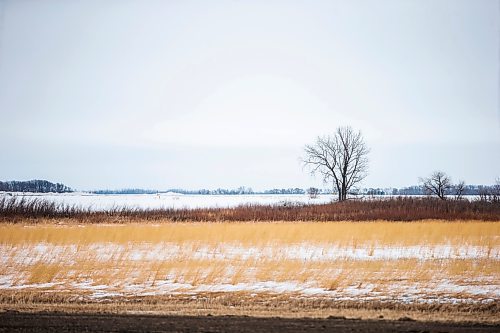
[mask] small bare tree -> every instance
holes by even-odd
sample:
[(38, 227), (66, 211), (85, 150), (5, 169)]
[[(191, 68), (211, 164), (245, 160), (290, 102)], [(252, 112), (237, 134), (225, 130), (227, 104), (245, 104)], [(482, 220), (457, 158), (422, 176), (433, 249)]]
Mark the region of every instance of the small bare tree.
[(495, 184), (490, 186), (479, 186), (479, 190), (478, 192), (480, 199), (480, 201), (497, 203), (500, 202), (500, 177), (495, 180)]
[(426, 178), (421, 178), (420, 181), (422, 184), (424, 191), (429, 195), (437, 195), (440, 199), (445, 200), (447, 194), (451, 191), (453, 184), (452, 186), (451, 178), (441, 171), (434, 171), (430, 177)]
[(500, 177), (499, 177), (495, 180), (495, 184), (492, 186), (491, 193), (492, 193), (491, 197), (491, 201), (494, 202), (500, 202)]
[(338, 193), (338, 200), (343, 201), (347, 199), (347, 194), (353, 186), (361, 181), (366, 177), (368, 168), (368, 161), (367, 156), (369, 152), (360, 131), (356, 132), (350, 127), (339, 127), (333, 136), (318, 137), (315, 144), (305, 146), (304, 166), (310, 166), (312, 174), (319, 173), (325, 182), (331, 180)]
[(480, 185), (478, 189), (478, 193), (479, 195), (480, 201), (489, 201), (490, 192), (488, 187)]
[(455, 194), (455, 199), (460, 201), (465, 193), (466, 188), (464, 187), (466, 186), (465, 181), (462, 180), (453, 186), (453, 187)]
[(319, 193), (319, 189), (314, 187), (311, 187), (307, 189), (307, 192), (310, 198), (313, 199), (317, 198), (317, 197)]

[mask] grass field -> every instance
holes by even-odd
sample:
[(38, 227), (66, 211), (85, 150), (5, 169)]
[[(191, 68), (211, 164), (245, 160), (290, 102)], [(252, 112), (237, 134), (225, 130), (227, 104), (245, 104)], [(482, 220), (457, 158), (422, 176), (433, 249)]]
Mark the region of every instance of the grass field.
[(274, 295), (307, 302), (318, 299), (345, 304), (395, 304), (421, 306), (441, 306), (459, 304), (484, 309), (498, 309), (500, 294), (500, 222), (465, 221), (453, 222), (434, 220), (407, 223), (381, 221), (359, 222), (263, 222), (173, 223), (165, 220), (158, 223), (96, 224), (84, 225), (53, 219), (32, 224), (0, 224), (0, 300), (7, 304), (36, 302), (41, 299), (45, 303), (71, 303), (77, 301), (88, 303), (125, 302), (132, 299), (166, 299), (160, 297), (190, 297), (195, 300), (212, 295), (230, 295), (230, 299), (277, 299)]

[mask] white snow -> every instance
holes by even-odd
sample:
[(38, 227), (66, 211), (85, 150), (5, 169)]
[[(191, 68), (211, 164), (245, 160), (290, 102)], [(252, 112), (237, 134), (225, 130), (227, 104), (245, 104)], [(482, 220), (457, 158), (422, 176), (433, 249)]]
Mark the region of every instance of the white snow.
[[(163, 208), (170, 209), (193, 208), (208, 208), (217, 207), (221, 208), (234, 207), (241, 205), (252, 204), (263, 204), (276, 205), (288, 203), (317, 204), (330, 202), (335, 199), (335, 195), (319, 195), (316, 199), (311, 199), (307, 194), (301, 195), (273, 195), (275, 194), (263, 195), (259, 194), (253, 195), (185, 195), (171, 192), (156, 194), (113, 194), (109, 195), (80, 192), (66, 193), (19, 193), (13, 192), (12, 196), (30, 199), (38, 198), (58, 203), (85, 208), (89, 208), (94, 211), (106, 210), (114, 208)], [(5, 191), (1, 195), (5, 195)]]
[(60, 263), (63, 256), (65, 263), (71, 264), (79, 259), (91, 258), (103, 262), (112, 261), (116, 259), (136, 261), (163, 261), (188, 257), (192, 259), (210, 260), (299, 260), (311, 262), (315, 261), (352, 260), (388, 260), (411, 259), (427, 260), (434, 259), (487, 259), (500, 261), (500, 247), (495, 247), (464, 245), (460, 246), (444, 245), (419, 246), (363, 247), (341, 246), (334, 244), (323, 244), (323, 245), (304, 243), (292, 245), (276, 244), (264, 244), (260, 246), (244, 246), (240, 244), (222, 243), (211, 246), (187, 242), (183, 244), (165, 242), (156, 244), (144, 243), (128, 243), (124, 245), (113, 243), (93, 243), (89, 245), (57, 245), (45, 243), (39, 243), (32, 245), (18, 245), (14, 246), (0, 245), (0, 263), (5, 265), (9, 261), (19, 264), (30, 265), (41, 262), (46, 263)]
[[(194, 285), (187, 283), (181, 283), (170, 280), (159, 281), (154, 284), (128, 284), (120, 286), (94, 285), (91, 279), (83, 282), (66, 284), (60, 283), (53, 283), (14, 285), (10, 283), (1, 283), (0, 288), (8, 290), (14, 290), (34, 288), (44, 289), (48, 291), (67, 290), (68, 288), (90, 292), (86, 297), (93, 299), (106, 298), (117, 296), (123, 296), (174, 295), (194, 295), (209, 292), (248, 292), (255, 296), (261, 293), (289, 294), (298, 297), (323, 297), (343, 301), (354, 300), (358, 301), (367, 300), (387, 301), (407, 303), (489, 303), (498, 301), (500, 293), (498, 284), (477, 284), (471, 285), (459, 284), (446, 280), (439, 280), (433, 285), (429, 285), (407, 282), (401, 282), (386, 286), (387, 290), (383, 292), (375, 291), (376, 285), (371, 284), (353, 285), (333, 290), (329, 290), (316, 286), (314, 282), (300, 283), (296, 281), (257, 281), (233, 284), (227, 283), (205, 284)], [(5, 280), (0, 278), (0, 282)]]

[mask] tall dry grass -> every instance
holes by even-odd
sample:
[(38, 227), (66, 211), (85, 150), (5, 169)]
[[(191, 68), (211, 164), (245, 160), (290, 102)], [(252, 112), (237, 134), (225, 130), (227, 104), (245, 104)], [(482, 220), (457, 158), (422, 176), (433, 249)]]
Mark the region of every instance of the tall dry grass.
[[(472, 259), (426, 260), (412, 259), (364, 261), (342, 260), (309, 262), (301, 260), (251, 260), (230, 261), (215, 259), (182, 259), (176, 258), (162, 261), (112, 261), (108, 262), (66, 259), (57, 264), (51, 263), (40, 263), (30, 266), (10, 265), (2, 268), (2, 274), (20, 274), (23, 278), (18, 280), (14, 285), (17, 289), (23, 285), (42, 284), (54, 283), (59, 285), (45, 287), (48, 289), (80, 291), (84, 295), (95, 291), (94, 286), (99, 286), (108, 293), (133, 294), (165, 293), (161, 286), (165, 283), (183, 284), (175, 288), (176, 292), (191, 292), (193, 288), (201, 286), (253, 284), (258, 288), (260, 283), (290, 283), (339, 292), (339, 297), (347, 288), (361, 290), (368, 288), (360, 297), (381, 293), (388, 297), (394, 297), (408, 292), (408, 288), (421, 289), (422, 299), (443, 296), (432, 292), (436, 285), (443, 283), (463, 286), (495, 284), (499, 277), (498, 264), (491, 260), (484, 259), (478, 260)], [(443, 294), (448, 293), (449, 297), (476, 298), (493, 297), (471, 294), (468, 288), (455, 290), (441, 290)]]
[(224, 243), (236, 243), (246, 246), (264, 244), (298, 244), (302, 243), (358, 247), (377, 246), (402, 246), (423, 245), (428, 246), (442, 244), (496, 247), (500, 245), (500, 223), (488, 221), (461, 221), (451, 222), (439, 220), (430, 220), (413, 223), (380, 221), (340, 222), (293, 222), (289, 223), (271, 222), (230, 222), (208, 223), (203, 222), (173, 223), (168, 220), (159, 220), (157, 224), (139, 223), (117, 224), (92, 224), (88, 225), (70, 224), (64, 225), (51, 223), (27, 225), (4, 223), (0, 225), (0, 243), (13, 245), (42, 243), (84, 245), (95, 243), (112, 243), (117, 244), (144, 243), (207, 244), (213, 246)]
[[(202, 285), (277, 282), (301, 284), (341, 292), (347, 288), (355, 288), (370, 294), (394, 295), (405, 293), (406, 288), (432, 288), (442, 282), (466, 286), (496, 284), (500, 276), (500, 265), (498, 259), (500, 244), (500, 222), (463, 221), (459, 222), (433, 221), (402, 223), (376, 221), (372, 222), (341, 222), (249, 223), (245, 222), (132, 224), (110, 225), (76, 225), (38, 224), (34, 225), (0, 224), (0, 252), (1, 256), (0, 277), (10, 279), (13, 286), (57, 283), (52, 287), (64, 290), (79, 290), (84, 294), (92, 294), (92, 286), (104, 285), (106, 292), (132, 293), (159, 292), (164, 282), (186, 284), (196, 287)], [(396, 259), (346, 258), (300, 258), (288, 256), (289, 246), (297, 245), (349, 250), (398, 248), (402, 250), (414, 246), (423, 248), (444, 245), (457, 252), (465, 248), (477, 248), (489, 254), (473, 258), (433, 258), (432, 248), (421, 257)], [(263, 257), (245, 255), (247, 251), (270, 254)], [(463, 297), (479, 297), (465, 293), (452, 291), (452, 295)], [(236, 254), (227, 252), (236, 248), (242, 250)], [(172, 245), (179, 247), (177, 251), (170, 251)], [(157, 251), (166, 245), (167, 252)], [(234, 247), (225, 248), (228, 243)]]

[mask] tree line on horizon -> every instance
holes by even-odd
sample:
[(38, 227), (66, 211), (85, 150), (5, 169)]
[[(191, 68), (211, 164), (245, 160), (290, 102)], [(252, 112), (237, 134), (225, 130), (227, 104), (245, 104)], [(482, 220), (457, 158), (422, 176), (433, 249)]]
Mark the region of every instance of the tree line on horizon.
[[(263, 194), (278, 195), (282, 194), (286, 195), (301, 194), (299, 195), (308, 194), (313, 197), (320, 195), (336, 195), (337, 193), (332, 189), (323, 189), (312, 187), (306, 189), (300, 188), (290, 188), (272, 189), (261, 191), (254, 191), (250, 188), (243, 192), (237, 189), (224, 189), (220, 188), (211, 190), (207, 189), (190, 190), (184, 189), (171, 189), (159, 191), (155, 190), (135, 188), (136, 189), (100, 190), (91, 191), (91, 193), (96, 194), (158, 194), (173, 193), (189, 195), (244, 195)], [(349, 193), (350, 196), (378, 196), (382, 195), (401, 196), (426, 195), (429, 194), (423, 186), (419, 185), (397, 188), (370, 188), (352, 189)], [(479, 196), (491, 192), (495, 189), (496, 185), (465, 185), (461, 195), (474, 195)], [(454, 195), (455, 192), (450, 190), (446, 195)]]
[[(159, 191), (150, 189), (130, 188), (113, 190), (109, 189), (91, 191), (90, 193), (97, 194), (156, 194), (175, 193), (189, 195), (250, 195), (254, 194), (283, 195), (301, 195), (308, 194), (312, 199), (320, 195), (337, 195), (334, 189), (323, 189), (312, 187), (305, 189), (296, 187), (294, 188), (276, 188), (260, 191), (255, 191), (248, 187), (241, 186), (235, 189), (223, 189), (225, 188), (189, 190), (177, 188)], [(0, 192), (21, 192), (44, 193), (65, 193), (74, 192), (73, 189), (60, 183), (54, 183), (44, 180), (32, 180), (28, 181), (12, 181), (0, 182)], [(412, 186), (397, 188), (362, 188), (350, 189), (349, 196), (354, 197), (387, 195), (398, 196), (427, 195), (432, 194), (422, 185), (414, 185)], [(461, 195), (474, 195), (486, 198), (500, 191), (499, 183), (492, 185), (463, 185), (460, 191)], [(447, 185), (450, 182), (444, 181), (444, 196), (451, 195), (455, 196), (457, 190), (452, 187)]]
[(0, 191), (7, 192), (23, 192), (46, 193), (60, 193), (73, 192), (73, 189), (61, 183), (53, 183), (46, 180), (31, 180), (27, 181), (6, 181), (4, 182), (0, 181)]

